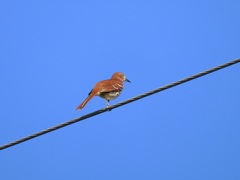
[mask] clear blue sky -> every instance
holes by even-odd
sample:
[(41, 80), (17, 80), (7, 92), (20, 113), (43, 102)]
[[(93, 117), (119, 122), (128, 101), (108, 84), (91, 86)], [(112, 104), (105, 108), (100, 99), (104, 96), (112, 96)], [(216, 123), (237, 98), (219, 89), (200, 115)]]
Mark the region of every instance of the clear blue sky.
[[(75, 0), (65, 1), (48, 0), (36, 1), (13, 1), (1, 0), (0, 5), (0, 78), (1, 82), (0, 95), (0, 145), (7, 143), (107, 106), (105, 101), (96, 96), (82, 111), (74, 111), (98, 80), (108, 79), (115, 71), (123, 71), (132, 83), (125, 83), (125, 88), (120, 97), (110, 103), (114, 104), (148, 91), (240, 57), (240, 4), (238, 0), (222, 1), (213, 0), (203, 1), (142, 1), (79, 1)], [(225, 69), (143, 99), (119, 108), (9, 148), (0, 152), (0, 172), (2, 180), (40, 180), (44, 179), (59, 180), (86, 180), (135, 180), (213, 180), (240, 179), (240, 103), (240, 63)]]

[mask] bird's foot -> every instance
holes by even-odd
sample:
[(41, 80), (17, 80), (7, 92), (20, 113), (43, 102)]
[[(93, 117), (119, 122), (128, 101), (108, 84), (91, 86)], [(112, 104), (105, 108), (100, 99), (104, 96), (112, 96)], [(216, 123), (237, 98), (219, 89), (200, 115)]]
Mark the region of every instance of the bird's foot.
[(110, 108), (110, 104), (107, 104), (106, 110), (107, 109), (109, 111), (113, 110)]

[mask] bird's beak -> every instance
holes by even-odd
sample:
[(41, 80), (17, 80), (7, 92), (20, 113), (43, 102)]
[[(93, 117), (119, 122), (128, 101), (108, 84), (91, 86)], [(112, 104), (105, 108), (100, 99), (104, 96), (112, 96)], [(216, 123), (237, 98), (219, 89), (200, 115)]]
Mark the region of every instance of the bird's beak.
[(125, 81), (129, 82), (130, 83), (132, 82), (126, 78)]

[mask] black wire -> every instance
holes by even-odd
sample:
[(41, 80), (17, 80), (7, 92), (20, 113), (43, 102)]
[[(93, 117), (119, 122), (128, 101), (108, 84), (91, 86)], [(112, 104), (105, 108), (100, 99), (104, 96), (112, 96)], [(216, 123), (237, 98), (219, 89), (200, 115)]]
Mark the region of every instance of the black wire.
[(96, 111), (74, 119), (63, 123), (52, 127), (41, 131), (31, 135), (25, 137), (15, 141), (9, 143), (2, 146), (0, 146), (0, 150), (2, 150), (21, 143), (26, 141), (37, 137), (42, 135), (53, 131), (64, 127), (72, 124), (78, 122), (105, 112), (119, 107), (124, 105), (138, 100), (151, 95), (159, 92), (173, 87), (184, 83), (200, 77), (211, 73), (224, 68), (235, 64), (240, 62), (240, 58), (237, 59), (224, 64), (218, 66), (199, 73), (172, 83), (156, 89), (137, 96), (119, 103), (111, 106), (108, 108), (104, 108)]

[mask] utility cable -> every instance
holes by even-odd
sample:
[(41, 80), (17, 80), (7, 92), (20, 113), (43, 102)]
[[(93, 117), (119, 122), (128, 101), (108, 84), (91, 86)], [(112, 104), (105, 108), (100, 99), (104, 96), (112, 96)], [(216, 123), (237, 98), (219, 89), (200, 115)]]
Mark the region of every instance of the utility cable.
[(86, 119), (97, 115), (105, 112), (119, 107), (138, 100), (146, 97), (159, 92), (173, 87), (184, 83), (195, 79), (214, 72), (216, 71), (235, 64), (240, 62), (240, 58), (234, 60), (218, 66), (199, 73), (183, 79), (177, 81), (167, 85), (158, 88), (132, 98), (121, 102), (111, 106), (110, 107), (101, 109), (85, 115), (71, 120), (55, 126), (49, 128), (38, 132), (33, 134), (1, 146), (0, 145), (0, 150), (2, 150), (21, 143), (26, 141), (37, 137), (53, 131), (64, 127), (72, 124)]

